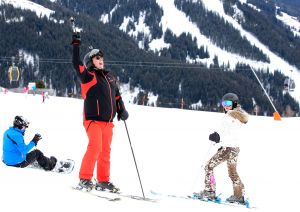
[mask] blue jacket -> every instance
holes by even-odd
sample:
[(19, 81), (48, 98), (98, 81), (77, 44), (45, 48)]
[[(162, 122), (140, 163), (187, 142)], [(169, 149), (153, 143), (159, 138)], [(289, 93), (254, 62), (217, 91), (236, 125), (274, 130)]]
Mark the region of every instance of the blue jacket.
[(25, 144), (24, 140), (24, 136), (25, 130), (21, 130), (17, 128), (11, 127), (7, 130), (6, 130), (3, 136), (3, 162), (7, 165), (15, 165), (21, 163), (26, 160), (26, 155), (35, 145), (35, 144), (32, 140), (29, 144)]

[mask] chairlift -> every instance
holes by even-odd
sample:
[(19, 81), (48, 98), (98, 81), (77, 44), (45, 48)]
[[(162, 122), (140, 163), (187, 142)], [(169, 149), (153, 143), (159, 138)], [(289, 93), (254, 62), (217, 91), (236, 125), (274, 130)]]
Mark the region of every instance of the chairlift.
[(295, 84), (294, 80), (291, 79), (287, 77), (284, 81), (284, 90), (288, 92), (293, 92), (295, 88)]
[(14, 65), (13, 65), (11, 66), (10, 66), (8, 71), (9, 77), (10, 82), (17, 81), (19, 81), (20, 75), (20, 71), (18, 67)]
[(294, 80), (291, 80), (290, 83), (289, 89), (290, 91), (294, 91), (295, 89), (295, 84)]

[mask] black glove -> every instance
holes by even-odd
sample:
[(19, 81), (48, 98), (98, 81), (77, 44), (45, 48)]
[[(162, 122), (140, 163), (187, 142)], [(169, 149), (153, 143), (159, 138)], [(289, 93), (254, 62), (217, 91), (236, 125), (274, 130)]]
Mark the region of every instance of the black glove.
[(220, 141), (220, 135), (216, 132), (213, 133), (209, 135), (209, 140), (214, 141), (212, 142), (219, 143)]
[(72, 40), (71, 44), (76, 45), (80, 45), (81, 41), (80, 33), (78, 32), (74, 32), (72, 36)]
[(117, 101), (117, 118), (119, 121), (122, 120), (124, 121), (128, 119), (129, 115), (126, 109), (125, 108), (124, 104), (121, 98), (118, 100)]
[(124, 111), (118, 113), (117, 118), (119, 121), (122, 120), (124, 121), (128, 119), (129, 115), (127, 111), (126, 110), (122, 110)]
[(35, 134), (32, 140), (35, 144), (36, 147), (38, 142), (38, 141), (42, 139), (41, 135), (37, 133), (38, 134)]

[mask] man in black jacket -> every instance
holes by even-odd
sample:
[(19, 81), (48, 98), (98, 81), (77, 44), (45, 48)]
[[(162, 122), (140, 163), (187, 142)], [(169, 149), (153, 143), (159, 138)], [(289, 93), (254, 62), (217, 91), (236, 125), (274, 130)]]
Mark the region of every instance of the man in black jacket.
[(125, 121), (128, 117), (128, 113), (126, 110), (123, 102), (114, 76), (108, 71), (104, 69), (104, 55), (102, 51), (98, 49), (93, 49), (85, 55), (83, 63), (80, 59), (80, 44), (81, 42), (79, 33), (74, 33), (72, 42), (73, 46), (73, 65), (81, 82), (81, 89), (84, 100), (84, 108), (83, 123), (89, 139), (89, 143), (85, 154), (82, 160), (79, 176), (80, 180), (78, 187), (82, 189), (91, 190), (94, 186), (92, 180), (95, 164), (97, 161), (97, 182), (95, 186), (96, 190), (109, 190), (113, 192), (120, 191), (109, 181), (110, 173), (110, 154), (113, 129), (114, 126), (112, 122), (117, 112), (117, 119)]

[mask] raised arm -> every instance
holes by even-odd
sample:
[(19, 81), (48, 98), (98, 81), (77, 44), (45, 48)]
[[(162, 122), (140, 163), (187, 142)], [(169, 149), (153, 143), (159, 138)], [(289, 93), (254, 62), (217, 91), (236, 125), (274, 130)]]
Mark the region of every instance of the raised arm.
[(81, 40), (79, 32), (75, 32), (72, 36), (73, 53), (72, 60), (73, 66), (79, 78), (82, 83), (87, 83), (93, 80), (93, 74), (88, 71), (87, 71), (80, 58), (80, 48)]
[(72, 38), (73, 51), (73, 55), (72, 60), (73, 66), (78, 74), (80, 74), (80, 66), (83, 66), (83, 64), (81, 60), (80, 59), (80, 44), (81, 42), (80, 35), (77, 31), (76, 33), (73, 33)]

